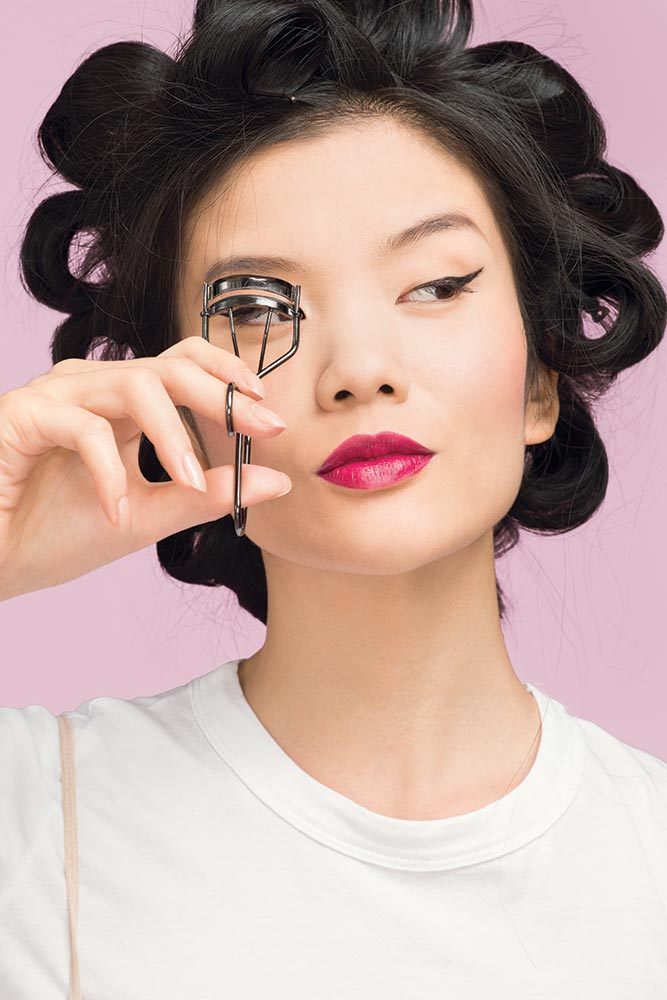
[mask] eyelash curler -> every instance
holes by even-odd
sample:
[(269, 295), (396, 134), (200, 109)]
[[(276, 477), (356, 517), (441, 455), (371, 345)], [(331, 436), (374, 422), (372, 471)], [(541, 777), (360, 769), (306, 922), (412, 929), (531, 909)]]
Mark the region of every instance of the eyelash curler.
[[(304, 315), (299, 306), (301, 287), (278, 278), (243, 274), (236, 274), (203, 284), (202, 337), (209, 342), (209, 320), (211, 316), (222, 314), (228, 317), (235, 355), (240, 358), (233, 312), (237, 308), (262, 306), (267, 309), (267, 318), (264, 331), (257, 375), (261, 378), (291, 358), (297, 351), (299, 344), (299, 324)], [(235, 458), (235, 482), (234, 525), (237, 537), (244, 535), (247, 517), (247, 507), (241, 506), (241, 466), (250, 462), (251, 446), (251, 436), (238, 433), (236, 437)], [(271, 320), (275, 311), (292, 321), (292, 345), (289, 350), (276, 360), (263, 367)], [(226, 401), (226, 420), (228, 437), (234, 437), (232, 412), (235, 383), (230, 381), (227, 388)], [(253, 293), (234, 294), (238, 290), (250, 289)]]

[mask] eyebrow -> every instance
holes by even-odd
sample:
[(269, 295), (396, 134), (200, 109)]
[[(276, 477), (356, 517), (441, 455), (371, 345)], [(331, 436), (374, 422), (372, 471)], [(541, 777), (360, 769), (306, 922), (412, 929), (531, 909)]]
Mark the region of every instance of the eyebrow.
[[(480, 228), (469, 216), (457, 211), (450, 211), (426, 218), (397, 233), (388, 236), (379, 246), (373, 255), (373, 260), (377, 262), (408, 247), (412, 246), (431, 235), (446, 230), (473, 230), (486, 241), (486, 238)], [(252, 254), (227, 256), (216, 261), (206, 270), (205, 279), (208, 282), (226, 272), (248, 271), (263, 274), (270, 274), (276, 271), (289, 271), (307, 273), (308, 267), (302, 262), (281, 256), (263, 256)]]

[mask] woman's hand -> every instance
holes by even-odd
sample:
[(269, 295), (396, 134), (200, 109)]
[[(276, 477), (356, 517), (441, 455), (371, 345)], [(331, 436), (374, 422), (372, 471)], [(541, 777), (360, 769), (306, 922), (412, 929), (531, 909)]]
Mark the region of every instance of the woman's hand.
[[(67, 582), (181, 530), (222, 517), (234, 509), (234, 464), (204, 471), (206, 493), (192, 487), (182, 462), (187, 454), (195, 459), (191, 437), (175, 406), (179, 404), (219, 422), (226, 435), (225, 404), (227, 382), (240, 382), (244, 372), (255, 377), (237, 356), (197, 337), (187, 337), (157, 356), (120, 361), (65, 360), (25, 385), (0, 395), (0, 600)], [(282, 494), (291, 485), (288, 476), (263, 466), (245, 465), (242, 469), (242, 502), (245, 507)], [(266, 428), (251, 412), (255, 402), (236, 390), (233, 401), (234, 432), (269, 437), (278, 435), (283, 428)], [(150, 484), (139, 471), (138, 454), (142, 430), (154, 446), (159, 460), (174, 482)], [(129, 501), (130, 523), (123, 529), (117, 525), (117, 503), (125, 495)], [(242, 392), (260, 393), (238, 384)]]

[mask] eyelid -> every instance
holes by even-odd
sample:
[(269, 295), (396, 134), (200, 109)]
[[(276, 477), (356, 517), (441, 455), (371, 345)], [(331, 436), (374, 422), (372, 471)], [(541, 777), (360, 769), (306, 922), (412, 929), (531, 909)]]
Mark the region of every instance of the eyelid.
[[(466, 287), (484, 270), (484, 265), (476, 270), (465, 275), (459, 276), (447, 276), (431, 279), (431, 280), (410, 288), (406, 294), (426, 288), (441, 286), (451, 286), (458, 289), (462, 292), (471, 292), (474, 290)], [(306, 313), (305, 318), (308, 318)], [(284, 320), (282, 322), (289, 322)]]
[(411, 288), (410, 291), (414, 291), (430, 287), (434, 285), (443, 285), (450, 284), (463, 290), (470, 291), (464, 287), (469, 284), (485, 269), (481, 266), (479, 269), (463, 276), (448, 276), (440, 277)]

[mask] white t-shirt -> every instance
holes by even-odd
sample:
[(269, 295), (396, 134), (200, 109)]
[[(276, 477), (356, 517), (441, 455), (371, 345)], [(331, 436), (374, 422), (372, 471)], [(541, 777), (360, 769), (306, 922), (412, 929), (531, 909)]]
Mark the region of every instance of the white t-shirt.
[[(95, 697), (68, 713), (73, 725), (77, 788), (79, 879), (78, 946), (83, 997), (87, 1000), (405, 1000), (442, 997), (454, 1000), (660, 1000), (667, 997), (667, 762), (621, 741), (591, 721), (571, 716), (562, 704), (527, 682), (543, 716), (542, 738), (534, 764), (523, 782), (503, 798), (468, 814), (436, 820), (405, 820), (377, 814), (314, 779), (287, 756), (259, 721), (242, 694), (236, 659), (168, 692), (134, 698)], [(47, 708), (34, 706), (0, 709), (0, 1000), (66, 1000), (69, 980), (69, 950), (57, 719)]]

